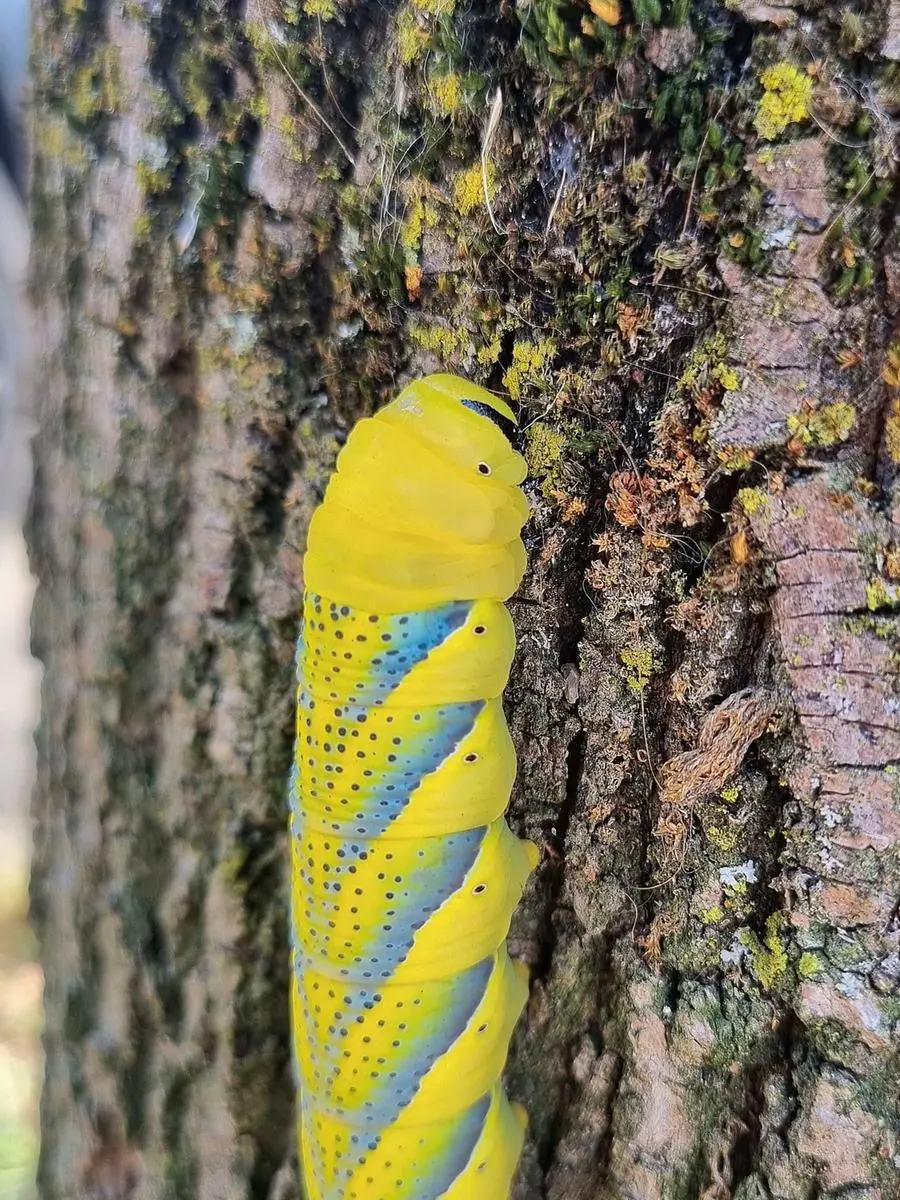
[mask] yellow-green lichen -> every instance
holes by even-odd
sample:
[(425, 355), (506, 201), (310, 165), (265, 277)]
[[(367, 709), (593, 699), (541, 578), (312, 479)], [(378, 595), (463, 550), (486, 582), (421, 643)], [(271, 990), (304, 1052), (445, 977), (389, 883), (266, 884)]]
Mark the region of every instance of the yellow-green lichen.
[(396, 42), (398, 55), (402, 63), (408, 65), (415, 61), (424, 51), (430, 40), (429, 30), (423, 25), (420, 14), (410, 6), (401, 10), (397, 18), (396, 29)]
[(713, 376), (722, 386), (727, 391), (733, 391), (738, 389), (740, 385), (740, 376), (735, 369), (722, 363), (717, 363), (713, 367), (711, 372)]
[(894, 607), (900, 602), (900, 588), (878, 576), (869, 580), (866, 585), (866, 598), (867, 608), (873, 612), (880, 609)]
[(812, 93), (813, 83), (811, 77), (789, 62), (780, 62), (764, 70), (760, 78), (764, 91), (757, 110), (754, 125), (759, 136), (770, 141), (777, 139), (791, 124), (805, 121), (809, 115), (809, 105)]
[(751, 970), (761, 985), (770, 991), (787, 970), (788, 956), (781, 937), (781, 932), (785, 919), (782, 913), (774, 913), (767, 918), (764, 943), (761, 943), (753, 932), (745, 929), (739, 935), (739, 940), (749, 950)]
[(746, 515), (752, 516), (764, 509), (770, 500), (767, 494), (759, 488), (749, 487), (740, 489), (737, 494), (737, 501)]
[(488, 160), (483, 170), (481, 162), (455, 172), (452, 184), (454, 206), (461, 215), (466, 216), (485, 204), (485, 181), (488, 196), (492, 201), (497, 191), (496, 171), (492, 162)]
[(462, 81), (460, 75), (456, 73), (451, 72), (430, 77), (428, 88), (428, 96), (431, 108), (439, 115), (454, 116), (462, 109), (463, 100)]
[(645, 690), (651, 679), (654, 672), (658, 670), (660, 665), (654, 658), (650, 651), (644, 648), (637, 647), (623, 649), (619, 654), (619, 658), (626, 670), (625, 681), (630, 690), (636, 695), (641, 695)]
[(444, 16), (452, 14), (456, 5), (456, 0), (410, 0), (415, 8), (429, 15), (436, 16)]
[(704, 830), (707, 839), (710, 844), (724, 854), (729, 854), (738, 846), (739, 838), (736, 831), (717, 824), (707, 824)]
[(892, 462), (900, 464), (900, 400), (895, 397), (890, 404), (885, 422), (883, 437), (883, 443), (886, 451)]
[(788, 415), (786, 423), (788, 432), (804, 446), (831, 447), (847, 440), (856, 420), (856, 409), (846, 402), (837, 402), (818, 409), (807, 410)]
[(487, 345), (480, 348), (477, 353), (477, 358), (480, 363), (487, 365), (494, 364), (498, 362), (500, 356), (502, 345), (500, 337), (494, 337)]
[(512, 354), (512, 364), (503, 375), (503, 385), (513, 398), (519, 399), (524, 383), (536, 381), (542, 370), (556, 354), (556, 345), (551, 339), (546, 338), (536, 342), (519, 341), (514, 344)]
[(105, 45), (95, 52), (88, 63), (78, 68), (74, 75), (72, 85), (68, 95), (71, 112), (78, 120), (87, 121), (102, 115), (112, 115), (117, 111), (119, 104), (120, 77), (118, 56), (115, 47)]
[(428, 197), (429, 186), (426, 181), (413, 177), (406, 186), (407, 206), (400, 232), (400, 244), (415, 257), (418, 253), (425, 230), (436, 226), (438, 222), (438, 210)]
[(798, 974), (803, 978), (808, 978), (818, 973), (822, 970), (822, 963), (818, 956), (808, 951), (803, 951), (797, 965)]
[(410, 338), (424, 349), (436, 354), (444, 361), (448, 361), (462, 346), (467, 345), (469, 340), (467, 334), (445, 326), (435, 325), (415, 325), (410, 327), (409, 334)]
[(726, 914), (722, 907), (718, 905), (715, 905), (701, 913), (701, 920), (704, 924), (711, 925), (717, 924), (723, 920)]
[(530, 475), (542, 480), (541, 491), (549, 500), (558, 482), (558, 469), (563, 460), (566, 443), (566, 434), (561, 430), (542, 421), (537, 421), (527, 429), (525, 455)]
[(334, 0), (303, 0), (302, 8), (306, 15), (319, 18), (323, 20), (331, 20), (337, 15), (338, 9), (337, 5)]
[(883, 443), (888, 455), (894, 463), (900, 463), (900, 342), (893, 342), (888, 349), (882, 375), (883, 380), (891, 390), (891, 398), (887, 413), (883, 435)]
[(208, 119), (212, 107), (212, 96), (216, 93), (214, 80), (216, 68), (215, 63), (201, 51), (192, 48), (185, 51), (180, 58), (179, 71), (181, 90), (188, 107), (202, 122)]
[(730, 785), (723, 788), (719, 793), (720, 797), (728, 803), (734, 803), (740, 796), (740, 788), (736, 785)]
[(151, 195), (163, 193), (169, 188), (171, 181), (171, 173), (166, 167), (158, 168), (142, 161), (137, 163), (135, 170), (138, 183), (144, 195)]
[(235, 846), (222, 860), (219, 865), (220, 876), (227, 890), (240, 894), (246, 890), (245, 872), (246, 864), (246, 852), (243, 847)]
[[(248, 112), (261, 124), (267, 123), (271, 115), (271, 106), (268, 96), (261, 90), (257, 90), (250, 98), (248, 104)], [(285, 120), (291, 121), (291, 135), (294, 130), (293, 118), (283, 117), (278, 123), (282, 133), (285, 133)]]

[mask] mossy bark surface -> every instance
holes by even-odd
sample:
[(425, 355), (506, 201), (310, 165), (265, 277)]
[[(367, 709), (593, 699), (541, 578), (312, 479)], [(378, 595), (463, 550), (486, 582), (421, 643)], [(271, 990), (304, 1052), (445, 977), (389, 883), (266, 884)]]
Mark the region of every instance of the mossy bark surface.
[(514, 605), (520, 648), (506, 699), (521, 766), (510, 821), (542, 846), (543, 858), (514, 922), (512, 944), (533, 968), (532, 997), (511, 1049), (509, 1090), (532, 1114), (515, 1200), (892, 1200), (900, 1195), (900, 812), (898, 808), (900, 599), (900, 250), (894, 226), (900, 44), (899, 6), (699, 0), (354, 3), (349, 0), (35, 0), (33, 202), (39, 429), (29, 541), (37, 577), (33, 647), (45, 666), (32, 899), (47, 981), (41, 1189), (43, 1199), (286, 1200), (297, 1195), (287, 1003), (287, 779), (291, 756), (293, 667), (306, 525), (349, 427), (416, 375), (439, 367), (465, 374), (519, 402), (531, 473), (530, 572)]

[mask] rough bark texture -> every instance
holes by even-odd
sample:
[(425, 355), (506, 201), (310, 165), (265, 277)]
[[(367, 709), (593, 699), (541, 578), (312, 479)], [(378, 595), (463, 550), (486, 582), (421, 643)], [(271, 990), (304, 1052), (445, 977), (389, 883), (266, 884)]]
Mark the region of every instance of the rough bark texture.
[[(47, 980), (41, 1193), (45, 1199), (296, 1197), (287, 1003), (286, 780), (290, 760), (293, 644), (301, 592), (304, 529), (348, 426), (414, 374), (442, 365), (512, 394), (521, 403), (532, 481), (531, 569), (514, 608), (521, 642), (507, 704), (521, 762), (511, 821), (544, 846), (544, 859), (514, 923), (513, 946), (533, 967), (532, 1001), (514, 1042), (509, 1087), (533, 1117), (515, 1200), (889, 1200), (900, 1196), (898, 1087), (900, 650), (900, 348), (891, 342), (900, 302), (900, 245), (894, 232), (899, 6), (700, 0), (363, 3), (343, 0), (36, 0), (33, 277), (42, 360), (30, 546), (38, 588), (33, 643), (45, 666), (32, 901)], [(498, 87), (504, 110), (486, 122)]]

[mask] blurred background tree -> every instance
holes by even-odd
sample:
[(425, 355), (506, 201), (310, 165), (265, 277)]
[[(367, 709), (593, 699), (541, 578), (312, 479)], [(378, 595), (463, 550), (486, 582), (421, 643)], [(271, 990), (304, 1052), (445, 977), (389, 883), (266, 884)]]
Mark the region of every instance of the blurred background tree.
[(544, 858), (513, 925), (513, 947), (533, 968), (532, 1000), (514, 1043), (509, 1084), (533, 1118), (516, 1200), (878, 1200), (898, 1196), (898, 863), (897, 526), (900, 262), (894, 228), (900, 10), (894, 0), (865, 7), (772, 0), (412, 0), (379, 4), (350, 0), (36, 0), (32, 200), (40, 358), (36, 483), (28, 534), (38, 590), (33, 642), (45, 668), (32, 896), (46, 979), (46, 1060), (40, 1190), (44, 1197), (271, 1198), (297, 1196), (289, 1057), (286, 800), (304, 529), (349, 426), (419, 372), (446, 367), (511, 395), (520, 406), (531, 475), (530, 571), (514, 609), (521, 642), (507, 704), (521, 764), (510, 820), (542, 845)]
[(24, 317), (22, 303), (28, 256), (28, 227), (21, 192), (24, 182), (24, 142), (21, 117), (27, 54), (27, 3), (12, 0), (0, 7), (0, 1195), (9, 1200), (32, 1200), (37, 1152), (41, 972), (35, 960), (36, 946), (27, 922), (27, 889), (30, 840), (29, 801), (34, 772), (33, 729), (38, 717), (39, 669), (28, 653), (28, 619), (33, 590), (22, 531), (30, 469), (27, 441), (29, 430)]

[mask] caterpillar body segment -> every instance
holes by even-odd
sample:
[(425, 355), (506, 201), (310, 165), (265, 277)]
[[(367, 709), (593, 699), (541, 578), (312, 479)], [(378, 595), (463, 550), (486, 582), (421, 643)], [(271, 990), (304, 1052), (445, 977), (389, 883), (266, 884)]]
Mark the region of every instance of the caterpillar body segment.
[(537, 856), (536, 847), (513, 836), (503, 816), (515, 774), (515, 756), (500, 702), (516, 644), (505, 601), (518, 586), (526, 561), (519, 532), (529, 512), (520, 488), (526, 467), (507, 439), (513, 413), (488, 392), (449, 376), (433, 376), (409, 386), (390, 406), (354, 427), (311, 526), (306, 561), (303, 631), (298, 648), (297, 742), (292, 789), (292, 1011), (302, 1173), (308, 1200), (506, 1200), (524, 1139), (525, 1113), (507, 1100), (500, 1080), (512, 1030), (527, 1001), (527, 970), (510, 960), (504, 945), (512, 913)]

